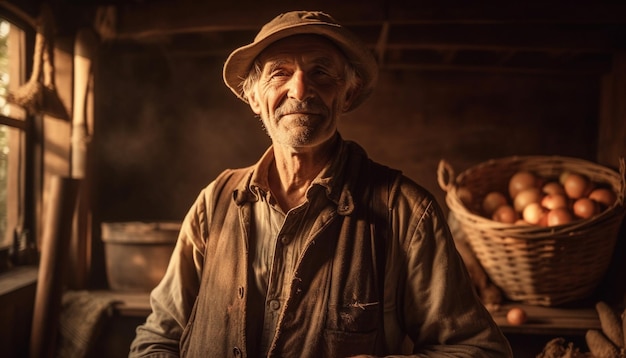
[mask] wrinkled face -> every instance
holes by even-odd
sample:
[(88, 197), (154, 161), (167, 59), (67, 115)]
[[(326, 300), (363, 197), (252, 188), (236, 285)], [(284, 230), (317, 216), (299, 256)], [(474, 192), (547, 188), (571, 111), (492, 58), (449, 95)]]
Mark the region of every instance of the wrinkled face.
[(267, 48), (258, 58), (261, 65), (261, 75), (247, 97), (254, 112), (260, 116), (273, 143), (286, 145), (294, 148), (311, 147), (324, 143), (336, 133), (338, 118), (350, 104), (350, 95), (346, 81), (346, 58), (330, 41), (316, 35), (297, 35), (278, 41)]

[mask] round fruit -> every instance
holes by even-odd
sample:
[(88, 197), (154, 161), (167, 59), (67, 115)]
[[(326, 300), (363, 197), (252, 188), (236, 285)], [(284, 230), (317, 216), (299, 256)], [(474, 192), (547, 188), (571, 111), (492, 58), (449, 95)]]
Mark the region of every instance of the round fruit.
[(599, 208), (598, 203), (591, 199), (587, 198), (581, 198), (576, 200), (573, 205), (573, 209), (574, 215), (582, 219), (587, 219), (592, 217), (599, 212)]
[(573, 221), (573, 217), (571, 213), (567, 208), (563, 207), (559, 207), (549, 211), (547, 215), (547, 226), (556, 226), (563, 225), (569, 223)]
[(511, 198), (515, 198), (519, 192), (526, 189), (533, 188), (537, 187), (538, 179), (534, 173), (527, 171), (518, 171), (510, 178), (509, 183), (509, 194)]
[(557, 208), (563, 207), (567, 207), (569, 203), (567, 197), (563, 194), (547, 194), (542, 198), (541, 203), (542, 206), (550, 210)]
[(565, 195), (565, 191), (561, 183), (555, 181), (551, 181), (543, 185), (542, 189), (543, 193), (548, 194), (560, 194)]
[(567, 196), (573, 199), (578, 199), (588, 195), (591, 189), (591, 183), (589, 179), (585, 176), (581, 174), (575, 173), (571, 173), (565, 177), (563, 185)]
[(589, 193), (589, 198), (599, 203), (605, 207), (609, 207), (614, 204), (616, 199), (616, 195), (614, 191), (610, 189), (606, 188), (598, 188)]
[(524, 190), (520, 192), (515, 196), (513, 205), (515, 210), (518, 212), (522, 212), (527, 205), (531, 203), (540, 203), (542, 198), (541, 191), (537, 187), (533, 188), (529, 188)]
[(510, 224), (514, 223), (519, 219), (518, 215), (513, 208), (509, 205), (502, 205), (495, 210), (492, 216), (492, 220), (504, 223)]
[(514, 307), (509, 310), (506, 317), (508, 323), (512, 325), (521, 325), (526, 322), (527, 318), (527, 314), (526, 313), (523, 309), (518, 307)]
[(487, 216), (491, 216), (495, 211), (499, 207), (507, 204), (507, 200), (504, 194), (494, 191), (487, 194), (483, 200), (482, 207), (484, 212)]
[(538, 203), (534, 202), (529, 204), (523, 209), (522, 216), (525, 221), (530, 224), (537, 225), (540, 223), (544, 215), (546, 215), (547, 210)]

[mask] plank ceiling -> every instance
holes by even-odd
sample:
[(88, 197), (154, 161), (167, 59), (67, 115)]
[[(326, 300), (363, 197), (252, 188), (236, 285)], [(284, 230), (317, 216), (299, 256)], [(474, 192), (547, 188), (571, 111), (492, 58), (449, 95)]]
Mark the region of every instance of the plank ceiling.
[(100, 1), (95, 16), (95, 23), (105, 40), (121, 44), (147, 43), (161, 46), (177, 56), (226, 56), (232, 49), (251, 41), (260, 27), (277, 14), (297, 7), (327, 12), (360, 35), (377, 55), (383, 69), (499, 71), (600, 74), (610, 70), (613, 54), (626, 50), (626, 1), (423, 1), (379, 0), (316, 1), (304, 2), (235, 0), (215, 1), (163, 1)]

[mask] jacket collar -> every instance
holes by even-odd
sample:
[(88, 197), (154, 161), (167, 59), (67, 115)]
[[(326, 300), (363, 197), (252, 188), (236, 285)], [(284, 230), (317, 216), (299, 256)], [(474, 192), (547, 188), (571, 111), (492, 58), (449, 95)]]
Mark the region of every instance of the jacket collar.
[[(320, 186), (325, 192), (328, 199), (337, 205), (337, 213), (341, 215), (349, 215), (354, 209), (354, 204), (353, 194), (358, 175), (348, 175), (350, 174), (359, 173), (359, 167), (363, 160), (367, 158), (365, 151), (356, 143), (344, 140), (338, 133), (336, 139), (336, 149), (332, 151), (336, 154), (328, 164), (312, 182), (311, 186)], [(268, 170), (274, 158), (273, 148), (269, 147), (256, 164), (248, 168), (249, 172), (238, 185), (233, 195), (236, 204), (240, 206), (247, 202), (253, 202), (258, 201), (261, 195), (269, 195)]]

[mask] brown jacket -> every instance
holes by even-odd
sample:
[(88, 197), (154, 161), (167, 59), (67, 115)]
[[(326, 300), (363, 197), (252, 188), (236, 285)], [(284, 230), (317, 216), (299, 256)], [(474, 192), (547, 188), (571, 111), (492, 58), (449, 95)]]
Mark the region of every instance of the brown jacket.
[[(387, 355), (411, 352), (417, 356), (508, 357), (512, 355), (508, 343), (478, 299), (455, 247), (441, 210), (431, 195), (409, 179), (371, 161), (357, 144), (342, 142), (342, 152), (347, 154), (342, 169), (332, 180), (329, 204), (323, 211), (311, 216), (317, 228), (299, 262), (292, 281), (289, 299), (282, 309), (269, 357), (346, 357), (358, 354)], [(145, 324), (139, 327), (130, 352), (132, 357), (255, 357), (259, 353), (247, 351), (246, 322), (246, 303), (250, 277), (247, 245), (251, 218), (250, 203), (257, 199), (249, 189), (249, 181), (257, 166), (244, 169), (228, 170), (202, 192), (186, 217), (166, 277), (151, 295), (153, 311)]]

